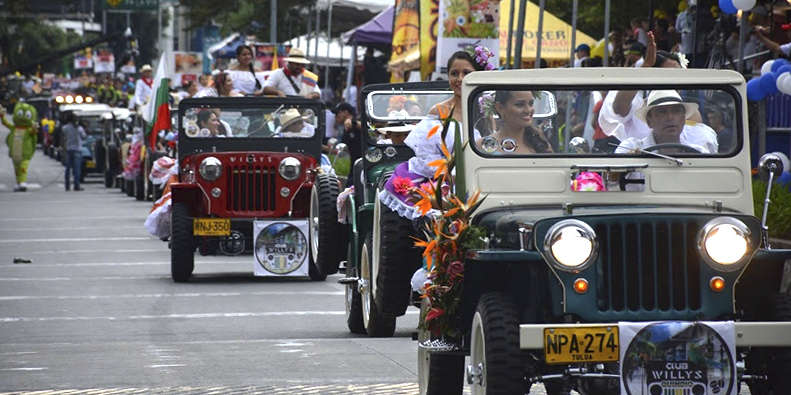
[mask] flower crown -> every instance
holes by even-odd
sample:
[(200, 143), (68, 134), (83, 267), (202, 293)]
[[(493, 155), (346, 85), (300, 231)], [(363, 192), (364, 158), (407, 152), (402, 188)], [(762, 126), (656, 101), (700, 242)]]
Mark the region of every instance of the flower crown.
[(495, 54), (485, 47), (480, 45), (475, 45), (473, 46), (468, 46), (466, 49), (467, 52), (475, 62), (486, 70), (494, 70), (495, 68), (494, 64), (490, 63), (490, 59), (494, 58)]
[(494, 116), (496, 112), (495, 109), (495, 99), (493, 94), (489, 93), (485, 93), (478, 98), (478, 102), (481, 114), (485, 116)]

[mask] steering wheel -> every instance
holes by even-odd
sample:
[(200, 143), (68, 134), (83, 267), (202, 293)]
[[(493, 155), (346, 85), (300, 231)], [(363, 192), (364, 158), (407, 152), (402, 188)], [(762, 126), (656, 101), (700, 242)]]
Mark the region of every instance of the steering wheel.
[(663, 143), (661, 144), (657, 144), (649, 147), (643, 148), (644, 151), (648, 151), (652, 152), (657, 151), (663, 149), (679, 149), (683, 153), (697, 153), (702, 154), (703, 152), (694, 147), (679, 143)]

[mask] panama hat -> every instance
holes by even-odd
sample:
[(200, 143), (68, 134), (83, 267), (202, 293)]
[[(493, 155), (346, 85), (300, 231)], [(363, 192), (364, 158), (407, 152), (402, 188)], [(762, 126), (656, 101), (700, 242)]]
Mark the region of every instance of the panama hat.
[(149, 72), (153, 70), (151, 66), (147, 64), (145, 65), (143, 65), (140, 70), (141, 74), (143, 72)]
[(291, 108), (279, 116), (279, 119), (281, 128), (285, 128), (298, 121), (305, 121), (307, 118), (302, 117), (298, 110), (294, 108)]
[(652, 109), (658, 106), (678, 105), (679, 104), (684, 106), (685, 110), (685, 119), (689, 118), (698, 110), (698, 105), (693, 103), (684, 102), (675, 90), (655, 90), (650, 93), (647, 100), (646, 105), (636, 111), (634, 115), (636, 118), (646, 122), (647, 115), (650, 111)]
[(407, 133), (412, 131), (415, 127), (415, 125), (411, 125), (400, 122), (389, 122), (386, 126), (376, 129), (380, 134), (385, 134), (389, 132), (396, 133)]
[(305, 58), (304, 52), (298, 48), (292, 48), (289, 53), (288, 57), (285, 58), (285, 60), (292, 63), (305, 64), (310, 64), (311, 62)]

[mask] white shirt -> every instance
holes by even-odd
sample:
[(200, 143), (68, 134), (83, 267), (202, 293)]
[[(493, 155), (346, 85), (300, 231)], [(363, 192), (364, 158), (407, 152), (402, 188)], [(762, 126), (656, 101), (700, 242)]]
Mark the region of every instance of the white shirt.
[(255, 73), (255, 77), (250, 71), (232, 70), (225, 70), (231, 77), (233, 81), (234, 89), (239, 91), (244, 94), (252, 94), (256, 91), (255, 84), (256, 78), (262, 86), (258, 90), (262, 89), (264, 83), (272, 72), (273, 71), (259, 71)]
[[(272, 72), (264, 84), (265, 87), (272, 87), (283, 92), (287, 95), (298, 96), (299, 92), (294, 90), (294, 88), (289, 80), (289, 77), (286, 76), (282, 68)], [(301, 73), (300, 75), (291, 78), (297, 88), (302, 89), (303, 82)], [(321, 92), (318, 84), (313, 87), (312, 91), (321, 95)]]
[(343, 99), (354, 107), (357, 108), (357, 104), (358, 90), (356, 86), (352, 85), (344, 91), (344, 95)]
[(133, 109), (140, 106), (144, 106), (151, 98), (153, 92), (153, 88), (147, 84), (141, 79), (137, 79), (135, 87), (134, 95), (132, 99), (129, 104), (129, 108)]
[[(709, 154), (718, 152), (718, 145), (716, 132), (707, 125), (701, 123), (697, 123), (693, 125), (685, 125), (680, 136), (680, 143), (687, 146), (694, 148), (702, 153)], [(652, 133), (642, 139), (634, 138), (629, 138), (621, 142), (614, 152), (617, 154), (629, 153), (638, 149), (642, 149), (657, 145)]]

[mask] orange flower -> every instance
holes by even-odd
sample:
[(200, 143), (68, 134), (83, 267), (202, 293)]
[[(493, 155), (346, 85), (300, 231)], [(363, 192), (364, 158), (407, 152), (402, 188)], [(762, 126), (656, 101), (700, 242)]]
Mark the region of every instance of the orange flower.
[(436, 134), (439, 129), (440, 125), (435, 125), (428, 133), (427, 138), (431, 138), (434, 134)]
[(426, 322), (430, 321), (443, 315), (444, 315), (445, 311), (441, 309), (437, 308), (431, 308), (427, 313), (425, 319)]

